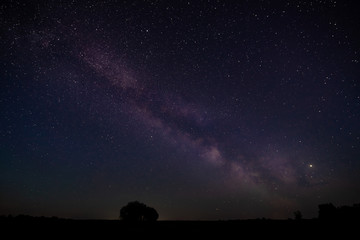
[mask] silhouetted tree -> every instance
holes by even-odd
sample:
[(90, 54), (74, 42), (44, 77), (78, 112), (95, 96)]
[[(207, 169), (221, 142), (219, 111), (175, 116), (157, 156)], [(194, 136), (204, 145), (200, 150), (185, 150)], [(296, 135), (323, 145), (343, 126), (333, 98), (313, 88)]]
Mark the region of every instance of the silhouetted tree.
[(147, 221), (156, 221), (158, 219), (159, 215), (155, 209), (150, 207), (146, 207), (144, 215), (144, 220)]
[(333, 204), (329, 203), (327, 204), (323, 204), (319, 205), (319, 219), (324, 220), (331, 220), (352, 221), (358, 221), (359, 218), (360, 220), (360, 204), (355, 204), (352, 206), (347, 206), (335, 207)]
[(299, 211), (295, 211), (294, 214), (295, 220), (302, 220), (302, 215), (301, 211), (297, 210)]
[(157, 220), (159, 216), (157, 212), (154, 208), (149, 207), (144, 204), (137, 201), (133, 201), (135, 202), (130, 202), (120, 210), (120, 219), (131, 222), (150, 221), (155, 221)]
[(335, 206), (331, 203), (326, 203), (328, 204), (322, 204), (318, 206), (319, 208), (319, 219), (324, 220), (328, 220), (335, 219), (337, 211)]

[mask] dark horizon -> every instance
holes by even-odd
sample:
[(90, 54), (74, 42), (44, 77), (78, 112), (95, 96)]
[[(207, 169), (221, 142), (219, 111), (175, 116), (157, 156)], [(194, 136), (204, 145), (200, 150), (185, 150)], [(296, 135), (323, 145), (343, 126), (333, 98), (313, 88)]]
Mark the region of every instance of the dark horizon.
[(155, 208), (162, 219), (201, 219), (205, 220), (270, 218), (275, 219), (292, 218), (294, 211), (300, 211), (304, 218), (315, 218), (318, 213), (317, 205), (327, 201), (339, 206), (360, 202), (360, 12), (359, 1), (180, 1), (45, 1), (21, 1), (1, 1), (0, 7), (0, 213), (68, 218), (113, 219), (120, 208), (135, 199)]
[[(299, 210), (293, 212), (293, 217), (286, 218), (282, 219), (275, 219), (262, 217), (243, 219), (236, 218), (232, 219), (219, 219), (215, 220), (195, 219), (191, 220), (183, 219), (158, 219), (159, 215), (155, 219), (150, 222), (159, 221), (179, 222), (204, 221), (253, 221), (294, 221), (315, 220), (330, 221), (350, 221), (354, 222), (359, 220), (360, 214), (360, 203), (357, 203), (350, 206), (345, 205), (341, 206), (335, 206), (331, 203), (323, 203), (318, 205), (318, 216), (311, 218), (304, 218), (302, 214)], [(122, 208), (120, 211), (120, 215), (118, 218), (108, 219), (77, 218), (63, 218), (56, 216), (35, 216), (23, 214), (15, 215), (10, 214), (6, 215), (0, 214), (0, 220), (16, 220), (21, 221), (44, 220), (81, 220), (88, 221), (86, 220), (95, 221), (121, 221), (128, 222), (128, 220), (121, 216)], [(135, 202), (139, 201), (132, 201)]]

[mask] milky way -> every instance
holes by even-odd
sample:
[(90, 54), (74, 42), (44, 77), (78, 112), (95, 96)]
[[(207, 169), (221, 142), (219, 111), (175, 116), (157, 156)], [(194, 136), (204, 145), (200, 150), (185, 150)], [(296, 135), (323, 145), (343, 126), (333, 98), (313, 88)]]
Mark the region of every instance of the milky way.
[(44, 3), (10, 2), (1, 4), (1, 62), (1, 194), (0, 213), (7, 214), (57, 215), (63, 217), (88, 218), (116, 218), (120, 207), (133, 200), (138, 200), (155, 207), (159, 212), (161, 219), (221, 219), (265, 217), (288, 218), (298, 209), (306, 217), (315, 217), (319, 203), (351, 204), (359, 201), (359, 174), (360, 114), (358, 12), (356, 2), (338, 3), (334, 1), (284, 1), (273, 3), (269, 1), (234, 2), (228, 1), (203, 1), (176, 3), (154, 2), (117, 3), (110, 1), (88, 1), (76, 3), (58, 3), (50, 1)]

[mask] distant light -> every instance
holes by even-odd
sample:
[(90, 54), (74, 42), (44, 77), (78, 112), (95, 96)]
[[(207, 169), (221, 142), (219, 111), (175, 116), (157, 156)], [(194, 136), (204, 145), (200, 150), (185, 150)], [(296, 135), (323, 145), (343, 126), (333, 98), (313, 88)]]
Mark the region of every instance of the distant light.
[(314, 166), (311, 164), (309, 164), (309, 167), (312, 168)]

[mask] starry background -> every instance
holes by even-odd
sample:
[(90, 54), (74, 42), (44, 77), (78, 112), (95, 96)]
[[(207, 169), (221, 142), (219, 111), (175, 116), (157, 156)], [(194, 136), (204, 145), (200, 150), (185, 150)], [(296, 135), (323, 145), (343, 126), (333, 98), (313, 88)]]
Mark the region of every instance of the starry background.
[(0, 214), (23, 214), (80, 218), (117, 219), (121, 207), (136, 199), (158, 210), (162, 220), (274, 218), (292, 218), (294, 210), (300, 210), (305, 218), (317, 217), (317, 204), (331, 202), (337, 205), (351, 205), (360, 201), (360, 66), (360, 9), (357, 1), (1, 1), (0, 9)]

